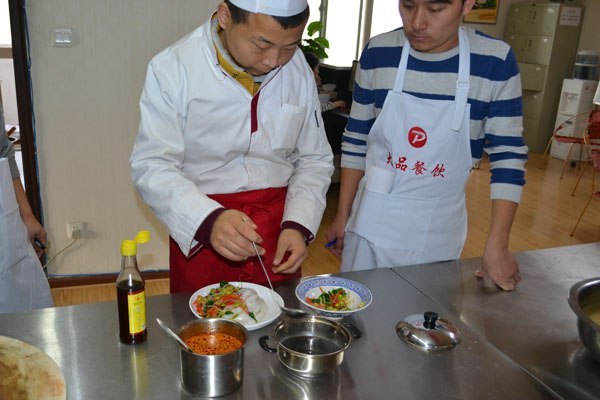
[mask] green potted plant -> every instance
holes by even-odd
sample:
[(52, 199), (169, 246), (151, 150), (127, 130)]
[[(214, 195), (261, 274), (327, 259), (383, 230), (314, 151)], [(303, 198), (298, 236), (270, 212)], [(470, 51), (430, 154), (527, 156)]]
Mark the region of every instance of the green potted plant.
[(310, 37), (307, 39), (302, 39), (302, 43), (299, 45), (304, 52), (313, 53), (320, 59), (328, 58), (326, 51), (329, 47), (329, 42), (326, 38), (322, 37), (318, 37), (312, 38), (312, 36), (323, 29), (323, 25), (321, 21), (315, 21), (308, 24), (307, 29), (307, 35)]

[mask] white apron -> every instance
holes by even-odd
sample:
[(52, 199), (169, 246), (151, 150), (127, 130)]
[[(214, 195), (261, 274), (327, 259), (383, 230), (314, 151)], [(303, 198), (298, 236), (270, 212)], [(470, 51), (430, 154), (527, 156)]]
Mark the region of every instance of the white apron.
[(341, 271), (347, 271), (407, 265), (459, 258), (466, 238), (467, 222), (465, 199), (465, 187), (472, 164), (470, 145), (470, 106), (467, 102), (469, 86), (470, 62), (468, 38), (463, 28), (459, 28), (459, 68), (455, 101), (422, 99), (402, 92), (411, 45), (406, 39), (393, 90), (388, 92), (381, 112), (368, 135), (367, 146), (366, 173), (360, 183), (346, 230)]
[(0, 159), (0, 312), (19, 312), (34, 309), (54, 306), (48, 282), (35, 251), (30, 243), (28, 233), (21, 218), (7, 159)]

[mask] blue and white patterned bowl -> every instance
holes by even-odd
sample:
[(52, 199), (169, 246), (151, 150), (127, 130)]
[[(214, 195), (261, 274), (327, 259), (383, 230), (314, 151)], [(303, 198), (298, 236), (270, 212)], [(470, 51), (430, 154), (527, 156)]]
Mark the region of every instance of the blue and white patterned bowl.
[[(339, 320), (361, 310), (365, 309), (371, 304), (373, 297), (371, 291), (361, 284), (351, 280), (339, 277), (324, 276), (305, 279), (296, 288), (295, 293), (297, 298), (305, 305), (320, 315), (327, 318)], [(321, 288), (326, 292), (338, 288), (342, 288), (346, 290), (350, 297), (350, 307), (356, 307), (348, 311), (327, 311), (311, 305), (306, 301), (306, 297), (312, 298), (317, 297), (322, 293)], [(360, 303), (364, 303), (363, 307), (358, 307)]]

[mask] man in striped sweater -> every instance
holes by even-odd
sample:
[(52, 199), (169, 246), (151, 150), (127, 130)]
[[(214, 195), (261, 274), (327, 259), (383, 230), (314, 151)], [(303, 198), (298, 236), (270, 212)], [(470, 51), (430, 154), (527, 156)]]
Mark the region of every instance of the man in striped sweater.
[(487, 151), (491, 164), (492, 222), (478, 277), (488, 276), (504, 290), (513, 290), (520, 279), (518, 266), (508, 247), (509, 235), (524, 183), (524, 165), (527, 159), (527, 148), (522, 137), (522, 101), (519, 71), (513, 52), (506, 43), (460, 25), (463, 16), (471, 10), (474, 0), (400, 0), (399, 7), (404, 27), (372, 38), (363, 51), (356, 77), (353, 103), (342, 145), (342, 173), (338, 211), (327, 235), (328, 241), (337, 240), (332, 252), (342, 257), (342, 271), (425, 263), (459, 258), (466, 236), (466, 213), (464, 190), (471, 166)]

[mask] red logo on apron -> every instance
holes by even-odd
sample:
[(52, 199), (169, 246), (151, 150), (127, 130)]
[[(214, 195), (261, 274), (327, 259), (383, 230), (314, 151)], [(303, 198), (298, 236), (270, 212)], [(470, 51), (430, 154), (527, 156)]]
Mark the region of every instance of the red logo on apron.
[(427, 135), (425, 131), (421, 128), (415, 126), (410, 129), (408, 135), (408, 140), (410, 145), (416, 148), (420, 148), (424, 146), (426, 144), (427, 140)]

